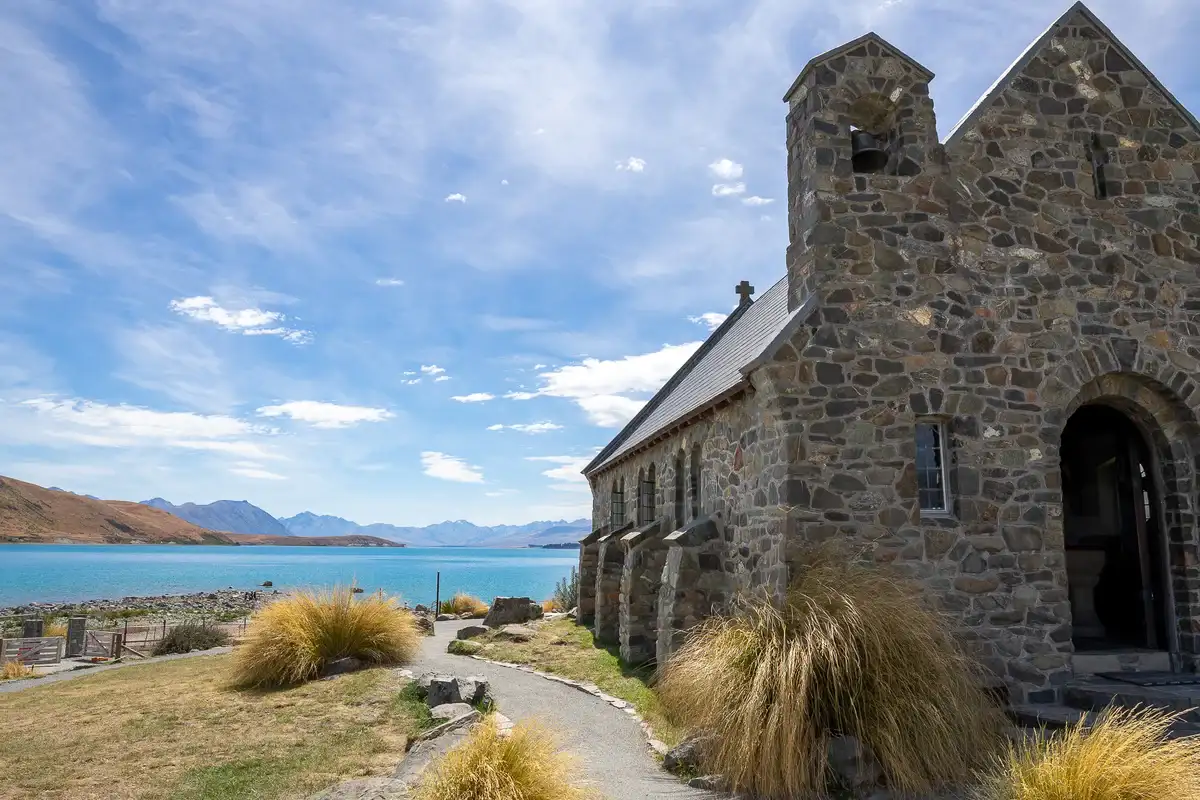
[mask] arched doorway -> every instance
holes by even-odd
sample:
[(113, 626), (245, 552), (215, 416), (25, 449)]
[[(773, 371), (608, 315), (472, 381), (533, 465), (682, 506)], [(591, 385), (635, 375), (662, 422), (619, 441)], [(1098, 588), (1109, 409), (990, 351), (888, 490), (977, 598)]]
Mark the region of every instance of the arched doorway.
[(1060, 449), (1063, 487), (1065, 552), (1073, 623), (1072, 635), (1076, 651), (1167, 650), (1169, 596), (1164, 578), (1163, 508), (1156, 490), (1153, 452), (1142, 433), (1126, 415), (1112, 407), (1099, 403), (1082, 406), (1070, 417), (1063, 433)]

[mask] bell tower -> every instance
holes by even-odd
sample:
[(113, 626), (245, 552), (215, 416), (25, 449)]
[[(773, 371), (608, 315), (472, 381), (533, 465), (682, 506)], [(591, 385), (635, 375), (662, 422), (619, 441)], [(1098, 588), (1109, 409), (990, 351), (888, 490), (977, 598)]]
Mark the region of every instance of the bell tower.
[(789, 310), (798, 307), (809, 295), (819, 292), (823, 297), (841, 281), (832, 275), (844, 270), (863, 271), (852, 262), (862, 253), (846, 246), (867, 235), (861, 223), (879, 220), (854, 218), (857, 213), (907, 210), (911, 205), (901, 201), (889, 202), (885, 194), (906, 191), (906, 185), (921, 176), (939, 170), (945, 159), (938, 140), (929, 84), (934, 74), (877, 35), (872, 32), (809, 61), (783, 98), (790, 105), (787, 120), (789, 245), (787, 256), (789, 283)]

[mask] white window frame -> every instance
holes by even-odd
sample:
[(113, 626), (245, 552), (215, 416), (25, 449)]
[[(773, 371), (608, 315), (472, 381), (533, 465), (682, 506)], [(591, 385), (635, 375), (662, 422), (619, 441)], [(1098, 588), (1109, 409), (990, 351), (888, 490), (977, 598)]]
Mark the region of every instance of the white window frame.
[(952, 515), (953, 503), (950, 479), (950, 465), (951, 455), (946, 423), (942, 420), (934, 419), (917, 419), (913, 438), (917, 439), (918, 431), (921, 426), (927, 426), (936, 430), (937, 444), (934, 455), (940, 462), (938, 466), (941, 482), (942, 508), (926, 508), (922, 501), (922, 474), (919, 456), (920, 442), (915, 440), (916, 450), (915, 464), (917, 469), (917, 493), (921, 517), (944, 517)]

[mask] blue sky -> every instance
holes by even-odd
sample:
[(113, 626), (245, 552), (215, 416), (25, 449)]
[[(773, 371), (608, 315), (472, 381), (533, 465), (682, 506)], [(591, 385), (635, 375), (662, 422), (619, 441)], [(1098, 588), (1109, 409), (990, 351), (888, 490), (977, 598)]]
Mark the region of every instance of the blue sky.
[[(873, 29), (939, 74), (931, 87), (943, 133), (1067, 4), (930, 0), (724, 0), (455, 0), (408, 2), (285, 0), (31, 0), (0, 6), (0, 474), (111, 498), (192, 501), (245, 498), (280, 516), (310, 510), (372, 523), (420, 524), (460, 517), (484, 524), (587, 515), (591, 502), (579, 470), (734, 305), (734, 285), (745, 277), (761, 291), (783, 275), (786, 232), (783, 93), (809, 57)], [(1200, 71), (1190, 42), (1200, 36), (1200, 5), (1188, 0), (1148, 0), (1131, 16), (1117, 0), (1090, 5), (1191, 109), (1200, 110)]]

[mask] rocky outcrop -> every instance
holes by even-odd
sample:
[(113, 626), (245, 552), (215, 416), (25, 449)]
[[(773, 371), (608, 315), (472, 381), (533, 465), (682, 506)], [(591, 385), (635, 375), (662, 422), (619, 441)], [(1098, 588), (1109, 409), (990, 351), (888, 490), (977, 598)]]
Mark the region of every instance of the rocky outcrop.
[(536, 603), (527, 597), (496, 597), (483, 623), (487, 627), (496, 628), (511, 624), (520, 624), (543, 617), (543, 610), (540, 603)]

